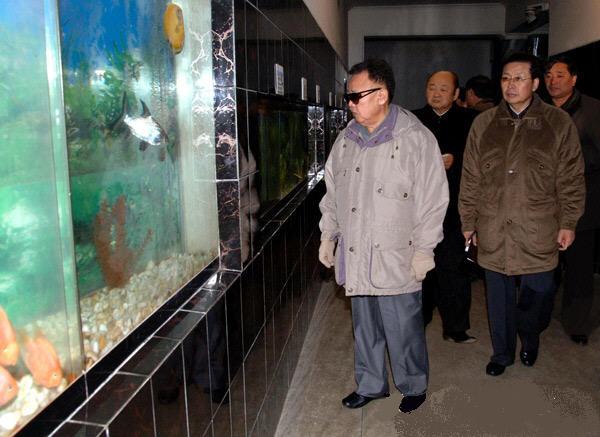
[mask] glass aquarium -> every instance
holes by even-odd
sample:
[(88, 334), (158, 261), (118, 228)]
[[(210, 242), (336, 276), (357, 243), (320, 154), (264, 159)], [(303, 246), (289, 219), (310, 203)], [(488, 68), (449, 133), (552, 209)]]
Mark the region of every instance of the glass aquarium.
[(32, 0), (17, 4), (1, 2), (0, 9), (0, 437), (15, 432), (218, 255), (218, 224), (215, 177), (211, 12), (209, 0), (181, 0), (176, 5), (166, 0)]
[(307, 106), (288, 102), (277, 98), (264, 96), (257, 99), (254, 107), (250, 108), (249, 119), (250, 144), (256, 144), (255, 152), (258, 169), (256, 184), (259, 195), (261, 208), (258, 215), (263, 217), (269, 213), (277, 203), (296, 188), (307, 176), (310, 166), (314, 163), (315, 153), (314, 148), (309, 148), (308, 131), (308, 115)]
[(82, 370), (82, 356), (74, 265), (72, 228), (68, 192), (67, 154), (65, 145), (58, 45), (56, 26), (56, 7), (50, 7), (42, 0), (34, 0), (17, 4), (0, 3), (0, 435), (9, 435), (24, 424), (63, 390)]
[[(212, 112), (192, 118), (194, 111), (191, 90), (201, 80), (208, 85), (201, 93), (212, 109), (213, 96), (211, 55), (193, 59), (191, 53), (211, 47), (211, 17), (209, 0), (172, 3), (166, 0), (108, 0), (100, 1), (60, 0), (61, 48), (66, 130), (77, 279), (86, 367), (91, 365), (217, 256), (218, 232), (213, 138), (214, 128)], [(194, 132), (200, 132), (199, 139), (193, 139)]]

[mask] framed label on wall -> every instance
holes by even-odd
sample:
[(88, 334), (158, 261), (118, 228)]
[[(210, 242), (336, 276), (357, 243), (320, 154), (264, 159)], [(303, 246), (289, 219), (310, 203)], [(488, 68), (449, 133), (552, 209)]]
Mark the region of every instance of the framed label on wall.
[(301, 100), (307, 101), (306, 100), (308, 99), (307, 92), (307, 79), (303, 77), (301, 79)]
[(284, 69), (282, 65), (278, 64), (274, 64), (274, 68), (275, 92), (278, 95), (284, 95)]

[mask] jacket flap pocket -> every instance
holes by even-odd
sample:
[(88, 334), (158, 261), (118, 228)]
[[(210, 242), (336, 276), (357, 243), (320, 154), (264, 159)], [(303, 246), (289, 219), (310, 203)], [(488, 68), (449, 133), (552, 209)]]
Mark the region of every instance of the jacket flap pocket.
[(407, 184), (392, 182), (387, 182), (375, 181), (375, 188), (376, 194), (387, 198), (403, 200), (407, 200), (412, 197), (412, 194), (410, 188)]
[(374, 250), (383, 250), (400, 249), (407, 248), (412, 246), (412, 241), (410, 235), (400, 231), (391, 231), (376, 231), (373, 233), (372, 246)]

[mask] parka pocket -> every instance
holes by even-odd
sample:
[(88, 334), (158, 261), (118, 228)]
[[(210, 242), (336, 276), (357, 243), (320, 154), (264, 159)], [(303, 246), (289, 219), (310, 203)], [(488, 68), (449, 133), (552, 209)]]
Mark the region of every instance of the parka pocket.
[(480, 203), (487, 206), (489, 208), (495, 209), (499, 201), (501, 192), (499, 188), (504, 176), (502, 171), (503, 167), (504, 159), (503, 153), (498, 150), (493, 150), (490, 152), (485, 154), (481, 159), (480, 169), (481, 175), (480, 190)]
[(371, 243), (371, 254), (369, 270), (369, 278), (371, 283), (374, 288), (387, 289), (397, 289), (408, 284), (412, 280), (411, 263), (414, 250), (413, 244), (408, 234), (402, 231), (382, 230), (378, 230), (373, 233)]
[(503, 233), (498, 227), (498, 222), (495, 216), (481, 215), (478, 218), (475, 226), (477, 234), (477, 240), (478, 250), (482, 253), (492, 254), (499, 251), (504, 241)]
[[(403, 182), (384, 182), (379, 180), (375, 180), (373, 187), (374, 214), (378, 221), (393, 221), (402, 216), (406, 208), (409, 208), (409, 202), (413, 202), (413, 194), (411, 185)], [(405, 225), (405, 223), (399, 223), (399, 225)]]
[(527, 155), (526, 183), (528, 200), (534, 202), (548, 202), (549, 196), (553, 196), (555, 189), (555, 170), (551, 158), (541, 151), (537, 150), (528, 150)]

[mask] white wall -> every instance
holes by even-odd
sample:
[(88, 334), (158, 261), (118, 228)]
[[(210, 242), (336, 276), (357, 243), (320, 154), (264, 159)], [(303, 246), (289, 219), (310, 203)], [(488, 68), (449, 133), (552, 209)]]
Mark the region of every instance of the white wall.
[(591, 43), (600, 40), (600, 0), (553, 0), (550, 4), (549, 55), (551, 55), (559, 53)]
[(347, 22), (345, 13), (344, 2), (337, 0), (303, 0), (304, 2), (333, 48), (346, 66), (348, 59), (347, 50)]
[(348, 66), (352, 65), (363, 60), (364, 52), (364, 36), (432, 36), (465, 35), (503, 35), (505, 30), (505, 7), (499, 3), (487, 3), (485, 4), (418, 5), (367, 7), (360, 7), (351, 9), (348, 14)]

